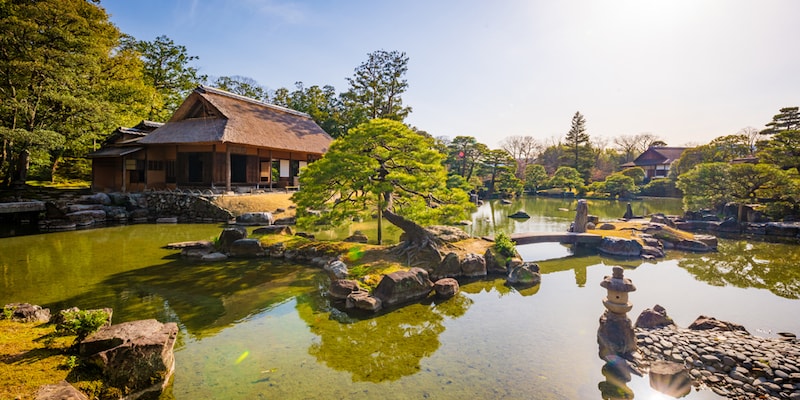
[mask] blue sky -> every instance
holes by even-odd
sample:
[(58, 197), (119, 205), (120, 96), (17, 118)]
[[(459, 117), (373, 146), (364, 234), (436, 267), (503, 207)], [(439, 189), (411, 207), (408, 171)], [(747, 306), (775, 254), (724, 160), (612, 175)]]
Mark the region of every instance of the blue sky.
[(586, 117), (589, 136), (603, 138), (651, 132), (671, 145), (701, 144), (749, 126), (761, 129), (781, 107), (800, 105), (800, 22), (800, 0), (550, 0), (439, 0), (370, 1), (258, 0), (103, 0), (101, 4), (111, 15), (111, 20), (124, 32), (144, 41), (165, 34), (199, 58), (194, 65), (209, 76), (236, 75), (251, 77), (269, 89), (292, 88), (297, 80), (307, 85), (333, 85), (339, 93), (347, 89), (346, 79), (370, 52), (381, 49), (405, 51), (410, 58), (407, 76), (410, 87), (402, 99), (414, 109), (407, 122), (436, 136), (472, 136), (496, 149), (504, 136), (529, 135), (545, 142), (564, 137), (577, 110)]

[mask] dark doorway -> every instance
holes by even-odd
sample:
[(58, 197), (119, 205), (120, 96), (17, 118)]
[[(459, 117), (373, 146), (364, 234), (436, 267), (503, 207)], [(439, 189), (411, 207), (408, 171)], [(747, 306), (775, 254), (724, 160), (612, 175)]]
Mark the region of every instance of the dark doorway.
[(231, 170), (231, 182), (236, 183), (247, 183), (247, 157), (244, 155), (230, 154)]
[(191, 183), (202, 183), (203, 179), (203, 159), (201, 153), (188, 153), (188, 181)]

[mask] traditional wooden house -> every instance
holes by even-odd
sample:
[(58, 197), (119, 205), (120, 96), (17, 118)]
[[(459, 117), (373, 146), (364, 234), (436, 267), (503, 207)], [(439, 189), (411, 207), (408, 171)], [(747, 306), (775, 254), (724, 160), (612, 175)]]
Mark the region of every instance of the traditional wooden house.
[(626, 163), (620, 166), (624, 168), (633, 167), (641, 167), (645, 172), (647, 181), (654, 178), (662, 178), (668, 176), (670, 168), (673, 162), (679, 159), (682, 154), (687, 148), (685, 147), (650, 147), (632, 162)]
[(333, 139), (316, 124), (307, 114), (255, 100), (210, 87), (200, 86), (192, 92), (173, 115), (168, 122), (149, 132), (139, 132), (128, 135), (113, 135), (101, 149), (89, 155), (93, 162), (93, 189), (99, 191), (141, 191), (149, 189), (179, 188), (223, 189), (230, 192), (233, 188), (297, 187), (297, 177), (301, 169), (325, 153)]

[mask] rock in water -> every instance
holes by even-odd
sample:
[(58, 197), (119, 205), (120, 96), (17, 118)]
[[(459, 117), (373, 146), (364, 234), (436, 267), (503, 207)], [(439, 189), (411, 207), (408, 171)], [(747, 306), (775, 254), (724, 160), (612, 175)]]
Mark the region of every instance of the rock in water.
[(389, 307), (403, 303), (422, 299), (428, 296), (433, 288), (434, 284), (429, 280), (427, 271), (421, 268), (414, 267), (407, 271), (399, 271), (384, 276), (374, 291), (374, 296), (380, 299), (385, 307)]
[(441, 298), (449, 298), (454, 296), (460, 290), (458, 282), (452, 278), (445, 278), (437, 280), (434, 284), (434, 288), (437, 295)]
[(657, 328), (670, 325), (675, 325), (671, 317), (668, 316), (665, 309), (661, 305), (656, 305), (651, 309), (646, 309), (640, 313), (636, 321), (635, 326), (637, 328), (644, 328), (648, 329)]
[(588, 205), (586, 200), (582, 199), (578, 200), (575, 219), (573, 224), (573, 228), (572, 232), (577, 233), (586, 233), (586, 225), (588, 221)]

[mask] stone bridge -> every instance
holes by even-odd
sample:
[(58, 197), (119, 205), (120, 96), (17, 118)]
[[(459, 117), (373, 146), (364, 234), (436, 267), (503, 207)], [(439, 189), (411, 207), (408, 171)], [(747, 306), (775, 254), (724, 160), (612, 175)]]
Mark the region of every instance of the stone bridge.
[(525, 233), (515, 233), (510, 235), (510, 239), (518, 245), (553, 242), (569, 244), (599, 245), (602, 240), (602, 236), (594, 234), (586, 233), (558, 232), (527, 232)]

